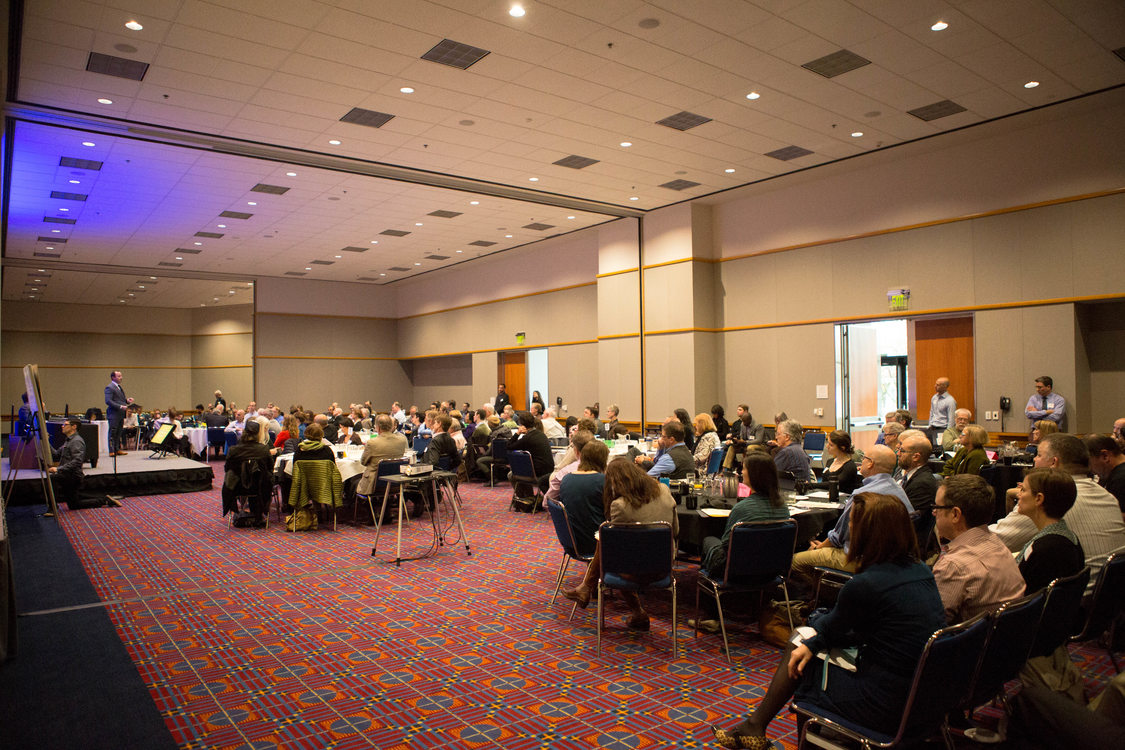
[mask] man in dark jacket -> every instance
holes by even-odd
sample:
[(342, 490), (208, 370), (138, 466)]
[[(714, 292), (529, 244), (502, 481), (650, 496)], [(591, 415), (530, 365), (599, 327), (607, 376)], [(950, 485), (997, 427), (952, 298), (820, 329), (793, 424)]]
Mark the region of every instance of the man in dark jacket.
[(58, 449), (52, 449), (52, 457), (58, 462), (56, 466), (49, 467), (48, 472), (54, 481), (56, 500), (65, 502), (71, 510), (99, 507), (107, 505), (122, 506), (119, 501), (105, 497), (94, 499), (79, 499), (79, 493), (84, 477), (82, 466), (85, 459), (86, 445), (82, 437), (78, 433), (78, 428), (81, 422), (77, 417), (69, 417), (61, 429), (67, 441)]
[[(529, 412), (521, 412), (518, 416), (518, 437), (507, 446), (509, 451), (524, 451), (529, 452), (541, 492), (545, 493), (549, 486), (550, 476), (554, 469), (554, 461), (549, 440), (541, 429), (536, 427), (536, 418)], [(518, 483), (513, 478), (512, 483), (517, 496), (525, 497), (533, 494), (533, 488), (525, 483)]]
[(696, 469), (693, 455), (684, 442), (684, 425), (674, 418), (664, 423), (655, 461), (651, 462), (639, 455), (636, 460), (651, 476), (659, 478), (682, 479)]

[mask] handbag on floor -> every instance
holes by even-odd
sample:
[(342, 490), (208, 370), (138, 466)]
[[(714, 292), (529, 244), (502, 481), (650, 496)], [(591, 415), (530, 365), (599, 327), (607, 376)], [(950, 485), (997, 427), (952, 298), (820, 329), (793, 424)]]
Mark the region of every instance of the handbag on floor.
[(286, 519), (286, 531), (293, 532), (315, 530), (318, 524), (317, 513), (312, 507), (306, 507), (297, 510)]
[(762, 639), (771, 644), (782, 648), (786, 647), (793, 631), (790, 627), (789, 614), (791, 614), (794, 627), (799, 627), (805, 623), (804, 619), (801, 615), (802, 601), (790, 601), (788, 614), (785, 601), (771, 600), (762, 607), (759, 619), (759, 629)]

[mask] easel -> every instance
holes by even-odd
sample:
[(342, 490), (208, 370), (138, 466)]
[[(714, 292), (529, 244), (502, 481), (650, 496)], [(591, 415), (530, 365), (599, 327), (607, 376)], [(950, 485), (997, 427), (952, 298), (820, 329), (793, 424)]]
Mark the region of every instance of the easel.
[[(32, 410), (33, 425), (31, 434), (21, 435), (16, 454), (10, 455), (6, 492), (3, 498), (3, 506), (0, 510), (6, 514), (7, 504), (14, 486), (12, 481), (18, 456), (22, 458), (24, 452), (30, 446), (36, 453), (39, 478), (48, 509), (45, 515), (49, 517), (57, 517), (58, 507), (47, 469), (53, 462), (50, 452), (50, 445), (46, 427), (46, 417), (42, 404), (37, 366), (30, 363), (23, 368), (25, 383), (29, 400), (29, 406)], [(39, 440), (33, 440), (37, 432)]]

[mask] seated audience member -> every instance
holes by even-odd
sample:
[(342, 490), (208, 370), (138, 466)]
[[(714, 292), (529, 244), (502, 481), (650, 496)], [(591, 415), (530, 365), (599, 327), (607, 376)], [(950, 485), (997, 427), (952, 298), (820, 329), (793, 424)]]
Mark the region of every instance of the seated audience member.
[(546, 409), (545, 414), (542, 418), (543, 430), (546, 436), (551, 439), (566, 438), (566, 429), (556, 420), (556, 413), (554, 407)]
[(452, 420), (449, 430), (449, 433), (457, 446), (459, 452), (463, 452), (467, 442), (463, 433), (464, 426), (461, 420), (461, 413), (457, 410), (450, 410), (450, 416)]
[(765, 426), (755, 420), (747, 404), (739, 404), (737, 408), (737, 420), (731, 424), (730, 439), (737, 448), (765, 443)]
[(204, 423), (208, 428), (217, 427), (227, 427), (229, 420), (225, 413), (225, 406), (222, 404), (217, 404), (213, 410), (206, 412), (203, 416)]
[[(893, 735), (900, 722), (917, 662), (930, 635), (946, 624), (943, 608), (932, 573), (918, 558), (916, 539), (908, 513), (898, 499), (878, 494), (860, 494), (849, 511), (853, 538), (846, 565), (858, 573), (842, 587), (834, 608), (822, 616), (810, 618), (810, 637), (794, 640), (783, 655), (767, 691), (753, 713), (729, 731), (711, 727), (720, 746), (730, 748), (772, 748), (766, 737), (767, 727), (794, 697), (886, 734)], [(820, 671), (829, 667), (815, 656), (816, 652), (858, 645), (857, 672), (835, 668), (825, 684)]]
[(982, 477), (974, 475), (955, 475), (945, 479), (939, 488), (933, 508), (938, 536), (948, 540), (932, 569), (949, 624), (959, 623), (1023, 595), (1026, 584), (1013, 557), (1000, 539), (988, 529), (994, 507), (993, 490)]
[(727, 440), (730, 434), (731, 427), (729, 423), (725, 418), (725, 412), (724, 407), (720, 404), (714, 404), (711, 408), (710, 413), (718, 435), (721, 441)]
[(575, 465), (575, 469), (563, 477), (560, 483), (557, 499), (566, 509), (577, 551), (581, 555), (591, 555), (595, 552), (597, 543), (595, 535), (601, 523), (606, 520), (603, 493), (606, 466), (608, 459), (608, 448), (586, 431), (581, 431), (575, 435), (590, 435), (589, 439), (583, 445), (580, 459)]
[(686, 409), (680, 408), (674, 409), (674, 416), (681, 424), (684, 428), (684, 441), (689, 451), (694, 454), (695, 446), (695, 430), (692, 418)]
[[(613, 524), (644, 523), (666, 521), (672, 526), (673, 540), (678, 533), (678, 522), (675, 503), (668, 487), (645, 473), (639, 466), (621, 456), (607, 465), (603, 491), (607, 520)], [(583, 582), (576, 588), (563, 590), (564, 596), (585, 608), (589, 603), (591, 592), (600, 577), (600, 558), (596, 556), (588, 567)], [(635, 592), (621, 590), (619, 594), (631, 611), (627, 624), (630, 629), (648, 630), (650, 626), (649, 617)]]
[(544, 415), (544, 408), (542, 404), (537, 402), (532, 402), (529, 406), (529, 410), (532, 415), (538, 418), (542, 418)]
[(945, 429), (941, 436), (941, 447), (943, 451), (952, 453), (956, 451), (959, 446), (959, 440), (964, 428), (970, 424), (972, 420), (972, 413), (969, 409), (963, 408), (958, 408), (955, 412), (954, 423)]
[(280, 418), (280, 412), (276, 407), (268, 406), (259, 411), (267, 420), (267, 431), (275, 436), (282, 431), (282, 426)]
[(240, 436), (245, 427), (246, 417), (244, 410), (236, 410), (234, 413), (234, 419), (224, 428), (229, 432), (235, 432)]
[[(231, 512), (236, 514), (233, 526), (261, 526), (268, 511), (272, 493), (272, 479), (273, 461), (268, 447), (260, 441), (259, 436), (262, 428), (259, 422), (253, 420), (248, 422), (238, 442), (228, 450), (224, 466), (224, 480), (221, 493), (224, 513)], [(247, 512), (243, 513), (238, 506), (237, 496), (244, 494), (249, 497)], [(249, 468), (246, 464), (254, 464), (254, 469)]]
[(325, 440), (323, 429), (320, 425), (314, 422), (306, 427), (304, 439), (299, 442), (293, 457), (294, 462), (301, 460), (335, 460), (335, 455), (332, 445)]
[[(122, 429), (122, 436), (127, 439), (137, 437), (139, 433), (139, 408), (135, 404), (131, 404), (127, 407)], [(32, 434), (32, 429), (29, 422), (26, 428), (21, 424), (18, 428), (22, 431), (18, 434)], [(27, 408), (26, 403), (21, 409)], [(30, 410), (28, 412), (30, 416)]]
[(258, 424), (260, 428), (258, 432), (258, 441), (269, 449), (269, 420), (263, 414), (261, 410), (254, 418), (247, 417), (247, 424), (254, 422)]
[(338, 436), (339, 428), (335, 421), (326, 414), (316, 414), (313, 421), (320, 426), (323, 433), (324, 439), (330, 443), (335, 444)]
[(612, 404), (606, 408), (606, 414), (608, 418), (604, 423), (604, 433), (598, 436), (610, 439), (614, 439), (615, 435), (620, 434), (619, 429), (619, 408), (617, 404)]
[(904, 426), (905, 428), (910, 429), (912, 424), (912, 416), (909, 410), (905, 409), (900, 409), (895, 411), (896, 417), (896, 421)]
[(432, 438), (421, 460), (423, 463), (432, 464), (436, 469), (443, 458), (448, 462), (445, 470), (456, 472), (460, 464), (461, 458), (455, 442), (448, 432), (452, 423), (452, 419), (447, 412), (431, 411), (426, 412), (426, 422), (432, 432)]
[(101, 492), (93, 497), (82, 497), (80, 492), (84, 479), (82, 466), (85, 461), (86, 445), (83, 439), (78, 433), (82, 420), (75, 416), (67, 417), (60, 429), (66, 441), (58, 448), (51, 447), (52, 458), (57, 464), (47, 468), (47, 472), (58, 502), (66, 503), (69, 510), (85, 509), (106, 506), (121, 507), (123, 503)]
[(882, 432), (884, 440), (884, 444), (893, 451), (897, 451), (899, 436), (906, 431), (906, 427), (897, 422), (892, 422), (884, 425)]
[(851, 509), (857, 498), (870, 494), (886, 495), (897, 498), (906, 508), (908, 514), (914, 510), (901, 486), (892, 479), (891, 474), (896, 465), (895, 454), (884, 445), (872, 447), (860, 462), (859, 473), (864, 479), (848, 500), (836, 524), (823, 541), (812, 540), (808, 549), (794, 554), (790, 578), (797, 583), (807, 585), (811, 583), (815, 568), (819, 566), (854, 572), (855, 567), (849, 554)]
[(512, 435), (511, 431), (506, 427), (502, 426), (499, 416), (494, 413), (487, 417), (486, 422), (489, 432), (487, 450), (477, 459), (476, 463), (478, 471), (485, 477), (490, 476), (490, 467), (493, 462), (492, 451), (492, 444), (498, 438), (511, 441)]
[(300, 439), (300, 425), (299, 421), (292, 413), (283, 417), (283, 428), (278, 434), (274, 442), (274, 448), (283, 453), (290, 453), (296, 451), (296, 445)]
[(1112, 437), (1117, 441), (1120, 448), (1125, 452), (1125, 417), (1114, 420)]
[(544, 496), (549, 500), (559, 500), (559, 493), (563, 479), (578, 468), (584, 446), (595, 439), (593, 434), (584, 430), (580, 430), (571, 435), (570, 446), (578, 457), (576, 460), (556, 468), (550, 476), (549, 487)]
[(356, 489), (357, 494), (369, 496), (375, 488), (379, 462), (388, 459), (401, 459), (405, 454), (408, 447), (406, 438), (395, 430), (396, 422), (390, 415), (382, 414), (375, 418), (376, 434), (367, 441), (360, 462), (364, 467), (364, 471)]
[(584, 407), (583, 418), (593, 420), (595, 424), (594, 434), (600, 436), (604, 435), (604, 424), (599, 418), (599, 407), (596, 405)]
[[(780, 492), (776, 465), (768, 454), (755, 452), (746, 456), (742, 468), (742, 481), (749, 489), (750, 495), (740, 499), (731, 511), (721, 538), (707, 537), (703, 540), (701, 562), (710, 575), (721, 578), (725, 570), (727, 549), (734, 524), (743, 522), (778, 521), (790, 518), (788, 506)], [(700, 627), (707, 629), (702, 621)]]
[(404, 410), (400, 402), (396, 401), (392, 405), (390, 415), (400, 427), (406, 423), (408, 416)]
[(1017, 750), (1056, 750), (1060, 748), (1104, 748), (1125, 747), (1125, 671), (1112, 678), (1099, 696), (1086, 707), (1046, 687), (1025, 685), (1014, 698), (1012, 716), (1006, 746)]
[(933, 508), (939, 485), (928, 465), (928, 458), (933, 448), (923, 431), (911, 429), (900, 434), (897, 454), (898, 468), (901, 473), (899, 481), (915, 511), (926, 514)]
[(649, 461), (643, 456), (636, 456), (635, 463), (647, 470), (648, 475), (656, 478), (665, 477), (672, 479), (682, 479), (696, 470), (694, 458), (684, 442), (684, 430), (682, 425), (676, 418), (664, 423), (661, 436), (658, 442), (659, 448), (654, 461)]
[[(519, 424), (517, 438), (510, 442), (508, 447), (509, 451), (527, 451), (530, 455), (540, 491), (546, 493), (554, 466), (554, 459), (548, 439), (541, 429), (536, 427), (536, 418), (527, 412), (521, 412), (519, 416)], [(535, 493), (529, 485), (516, 481), (513, 477), (512, 484), (517, 497), (530, 497)]]
[(706, 413), (701, 413), (695, 416), (692, 429), (696, 437), (696, 442), (693, 454), (697, 471), (704, 474), (707, 470), (712, 451), (722, 447), (721, 440), (710, 415)]
[(509, 404), (504, 407), (504, 408), (501, 414), (501, 425), (506, 426), (514, 432), (518, 429), (518, 424), (514, 407)]
[[(1085, 564), (1091, 568), (1091, 578), (1087, 591), (1092, 591), (1098, 573), (1111, 553), (1125, 546), (1125, 524), (1116, 499), (1089, 476), (1089, 453), (1084, 443), (1076, 436), (1064, 433), (1055, 433), (1044, 438), (1034, 460), (1036, 468), (1057, 468), (1072, 475), (1076, 488), (1076, 500), (1065, 516), (1067, 526), (1076, 536), (1085, 554)], [(1020, 553), (1039, 531), (1034, 523), (1016, 509), (990, 527), (1013, 553)]]
[(812, 475), (810, 458), (803, 448), (803, 431), (799, 423), (794, 420), (786, 420), (777, 425), (775, 440), (778, 449), (774, 455), (774, 460), (780, 474), (789, 473), (797, 480), (808, 481), (812, 479)]
[(1040, 420), (1035, 422), (1031, 431), (1028, 442), (1025, 448), (1025, 452), (1033, 456), (1037, 453), (1038, 447), (1044, 437), (1053, 433), (1059, 432), (1058, 424), (1049, 420)]
[(824, 452), (825, 466), (823, 472), (822, 481), (808, 484), (808, 489), (828, 489), (830, 479), (835, 479), (840, 493), (850, 494), (860, 485), (860, 479), (853, 455), (852, 441), (849, 433), (841, 430), (834, 430), (827, 435)]
[(951, 476), (957, 474), (979, 474), (980, 468), (990, 462), (984, 448), (989, 439), (988, 432), (978, 425), (971, 424), (965, 427), (959, 440), (960, 446), (954, 456), (947, 460), (941, 472), (942, 476)]
[(1090, 468), (1097, 476), (1100, 485), (1116, 498), (1123, 515), (1125, 515), (1125, 456), (1114, 438), (1108, 435), (1090, 434), (1083, 439), (1090, 455)]
[(169, 437), (164, 441), (164, 445), (175, 451), (179, 455), (186, 455), (190, 456), (191, 452), (190, 442), (183, 431), (182, 424), (180, 420), (181, 414), (175, 407), (170, 407), (164, 416), (156, 420), (154, 424), (158, 426), (164, 424), (168, 424), (172, 426), (172, 431)]
[(1015, 558), (1029, 591), (1033, 592), (1044, 588), (1054, 579), (1072, 575), (1085, 568), (1085, 555), (1079, 540), (1063, 518), (1073, 506), (1077, 497), (1077, 488), (1071, 475), (1060, 469), (1032, 469), (1019, 484), (1017, 511), (1035, 525), (1037, 532)]
[(880, 433), (876, 440), (876, 445), (881, 445), (885, 444), (885, 435), (884, 430), (886, 425), (898, 422), (899, 418), (899, 414), (897, 410), (886, 413), (884, 419), (884, 428), (881, 428)]
[[(568, 444), (566, 452), (561, 456), (555, 458), (554, 462), (555, 468), (579, 460), (580, 454), (576, 452), (572, 444)], [(593, 419), (584, 418), (576, 422), (573, 428), (569, 430), (570, 437), (578, 431), (587, 431), (595, 435), (596, 424)]]

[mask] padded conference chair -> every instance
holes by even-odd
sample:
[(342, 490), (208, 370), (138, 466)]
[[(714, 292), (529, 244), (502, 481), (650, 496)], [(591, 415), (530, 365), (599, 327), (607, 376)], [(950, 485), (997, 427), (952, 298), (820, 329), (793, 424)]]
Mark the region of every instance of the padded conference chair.
[(605, 522), (600, 526), (599, 539), (601, 572), (598, 584), (597, 611), (597, 652), (600, 657), (604, 612), (604, 594), (610, 589), (626, 590), (636, 592), (670, 588), (672, 595), (672, 657), (677, 658), (677, 644), (676, 583), (673, 572), (676, 545), (671, 525), (667, 522), (616, 524)]
[(289, 504), (294, 510), (294, 516), (312, 504), (315, 513), (323, 505), (331, 508), (333, 524), (333, 529), (336, 530), (336, 509), (342, 505), (342, 478), (334, 460), (321, 459), (294, 461), (292, 485), (290, 489)]
[(1106, 650), (1116, 672), (1121, 671), (1113, 652), (1116, 622), (1125, 602), (1125, 550), (1120, 550), (1110, 555), (1105, 564), (1099, 572), (1090, 604), (1088, 617), (1082, 631), (1070, 639), (1075, 642), (1089, 641), (1106, 634)]
[(221, 450), (225, 450), (226, 445), (225, 428), (221, 427), (207, 427), (208, 449), (214, 449), (214, 457), (218, 459)]
[(431, 437), (419, 436), (414, 436), (412, 443), (412, 448), (417, 455), (420, 456), (426, 451), (432, 439)]
[[(981, 615), (964, 623), (947, 627), (935, 632), (927, 641), (916, 668), (899, 725), (894, 735), (879, 732), (807, 702), (795, 701), (792, 706), (799, 718), (807, 719), (801, 731), (799, 747), (850, 748), (856, 743), (865, 748), (900, 748), (915, 745), (940, 733), (948, 750), (955, 750), (945, 724), (945, 716), (962, 701), (968, 690), (980, 656), (987, 639), (991, 622), (987, 615)], [(848, 742), (826, 736), (820, 729), (828, 729), (844, 736)], [(832, 669), (832, 665), (825, 663), (823, 669)]]
[(532, 514), (542, 509), (544, 497), (529, 451), (507, 451), (508, 464), (511, 468), (511, 477), (514, 482), (525, 485), (530, 485), (533, 494), (524, 498), (517, 498), (514, 488), (509, 510), (516, 509), (517, 499), (524, 501), (529, 501), (533, 503), (531, 510)]
[[(583, 555), (577, 552), (577, 545), (565, 506), (555, 500), (547, 500), (547, 508), (552, 520), (555, 532), (563, 552), (558, 573), (556, 577), (556, 584), (550, 602), (554, 603), (571, 560), (575, 560), (589, 565), (594, 555)], [(573, 617), (577, 602), (571, 607), (571, 614), (569, 619)]]
[[(786, 581), (791, 565), (797, 533), (797, 524), (794, 519), (777, 522), (739, 522), (733, 528), (728, 544), (725, 570), (720, 578), (714, 578), (701, 567), (696, 592), (696, 618), (695, 637), (698, 637), (699, 609), (699, 596), (700, 590), (715, 599), (726, 658), (731, 664), (731, 657), (721, 600), (723, 593), (757, 591), (761, 600), (766, 590), (781, 584), (788, 612), (790, 602)], [(794, 627), (790, 614), (790, 630)]]
[(491, 452), (492, 460), (489, 466), (489, 487), (495, 487), (494, 474), (496, 468), (505, 468), (509, 467), (508, 458), (509, 453), (508, 449), (509, 439), (505, 438), (496, 438), (491, 441)]
[(355, 525), (358, 506), (360, 497), (366, 499), (371, 513), (372, 522), (377, 523), (373, 507), (372, 496), (381, 498), (386, 492), (387, 484), (383, 477), (399, 474), (402, 466), (408, 464), (408, 459), (402, 458), (400, 459), (385, 459), (380, 461), (377, 466), (376, 479), (370, 495), (362, 495), (356, 492), (356, 502), (353, 507), (353, 515), (352, 524)]
[(725, 450), (722, 446), (711, 451), (706, 469), (706, 473), (710, 475), (715, 475), (720, 471), (724, 452)]
[(1029, 657), (1045, 656), (1052, 653), (1082, 629), (1079, 620), (1081, 602), (1090, 577), (1090, 567), (1086, 567), (1072, 576), (1059, 578), (1051, 582), (1046, 588), (1047, 596), (1039, 626)]

